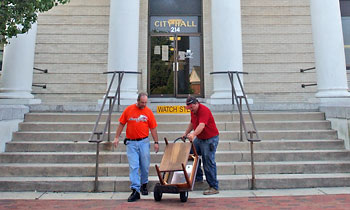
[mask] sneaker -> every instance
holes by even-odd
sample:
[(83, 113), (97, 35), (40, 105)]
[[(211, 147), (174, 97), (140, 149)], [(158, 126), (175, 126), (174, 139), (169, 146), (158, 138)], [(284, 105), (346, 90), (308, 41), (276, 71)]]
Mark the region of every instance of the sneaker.
[(128, 202), (132, 202), (136, 201), (140, 199), (140, 193), (138, 192), (134, 189), (132, 189), (133, 192), (131, 194), (128, 199)]
[(209, 189), (203, 192), (203, 195), (209, 195), (218, 194), (219, 192), (219, 191), (212, 187), (209, 188)]
[(147, 183), (143, 184), (142, 183), (140, 190), (142, 195), (148, 195), (147, 184)]

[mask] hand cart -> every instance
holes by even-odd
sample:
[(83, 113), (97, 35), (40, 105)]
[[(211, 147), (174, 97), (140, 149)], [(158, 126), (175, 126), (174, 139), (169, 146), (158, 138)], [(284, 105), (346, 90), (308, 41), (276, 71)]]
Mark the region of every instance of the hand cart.
[[(157, 164), (155, 166), (160, 183), (157, 183), (154, 188), (154, 197), (155, 201), (161, 201), (163, 193), (171, 193), (175, 194), (179, 193), (181, 202), (186, 202), (188, 198), (188, 191), (193, 191), (198, 166), (199, 162), (199, 157), (192, 142), (186, 142), (184, 137), (180, 137), (176, 139), (175, 138), (174, 143), (168, 143), (167, 139), (164, 138), (166, 145), (164, 153), (159, 168)], [(178, 140), (182, 140), (182, 142), (177, 142)], [(190, 154), (192, 148), (193, 154)]]

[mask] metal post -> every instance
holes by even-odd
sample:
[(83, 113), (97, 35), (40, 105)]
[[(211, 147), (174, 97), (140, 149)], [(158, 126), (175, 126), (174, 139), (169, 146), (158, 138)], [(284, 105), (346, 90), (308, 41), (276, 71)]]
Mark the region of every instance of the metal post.
[(234, 95), (235, 97), (234, 90), (233, 77), (233, 73), (231, 72), (227, 72), (230, 80), (231, 86), (232, 101), (232, 106), (234, 103)]
[[(242, 143), (243, 139), (243, 124), (242, 126), (243, 122), (243, 114), (244, 113), (240, 114), (240, 140)], [(239, 103), (241, 104), (239, 104), (241, 111), (242, 109), (242, 98), (241, 96), (237, 97), (239, 98)]]
[(99, 145), (101, 141), (100, 139), (100, 135), (103, 133), (99, 132), (97, 133), (95, 134), (97, 134), (97, 138), (96, 145), (97, 145), (96, 150), (96, 160), (95, 175), (94, 191), (94, 192), (98, 192), (98, 179), (99, 163)]
[[(108, 123), (107, 121), (108, 127), (108, 132), (107, 141), (110, 142), (111, 125), (111, 117), (109, 116), (108, 119)], [(109, 97), (109, 115), (110, 115), (112, 111), (111, 108), (112, 110), (112, 99), (115, 97), (110, 97), (109, 95), (108, 99)]]
[(253, 134), (257, 132), (253, 131), (248, 131), (248, 132), (250, 135), (250, 141), (251, 157), (251, 170), (252, 174), (251, 185), (251, 190), (255, 190), (256, 188), (255, 169), (254, 162), (254, 155), (253, 150), (254, 152), (253, 144), (254, 140), (253, 142)]

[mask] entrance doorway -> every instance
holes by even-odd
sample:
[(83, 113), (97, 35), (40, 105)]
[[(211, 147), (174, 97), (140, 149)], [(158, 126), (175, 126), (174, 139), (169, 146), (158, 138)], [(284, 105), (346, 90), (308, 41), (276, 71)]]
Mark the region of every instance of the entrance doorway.
[(157, 97), (175, 97), (179, 98), (186, 97), (190, 94), (199, 97), (204, 97), (203, 63), (202, 48), (203, 43), (202, 38), (202, 0), (149, 0), (149, 25), (148, 54), (148, 92), (150, 96)]
[(201, 96), (202, 92), (202, 86), (201, 43), (201, 39), (199, 35), (179, 34), (172, 34), (170, 35), (153, 35), (150, 39), (150, 58), (149, 91), (151, 96), (185, 97), (189, 94)]

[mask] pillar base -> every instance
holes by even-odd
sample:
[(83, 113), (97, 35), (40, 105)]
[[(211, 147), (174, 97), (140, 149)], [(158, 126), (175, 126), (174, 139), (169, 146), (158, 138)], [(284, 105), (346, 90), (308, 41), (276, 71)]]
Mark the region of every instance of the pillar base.
[[(227, 91), (228, 90), (224, 90), (222, 91), (215, 91), (215, 92), (211, 97), (211, 98), (206, 101), (210, 104), (216, 105), (217, 104), (232, 104), (232, 94), (231, 90)], [(237, 91), (237, 95), (240, 96), (244, 94), (239, 90), (235, 90)], [(253, 99), (248, 99), (248, 104), (253, 104)], [(235, 105), (236, 104), (236, 100), (234, 100)], [(245, 104), (245, 102), (243, 99), (243, 104)]]
[(34, 99), (34, 96), (30, 93), (26, 91), (22, 91), (6, 89), (2, 88), (1, 90), (0, 88), (0, 99)]
[(318, 98), (350, 98), (350, 93), (345, 89), (338, 89), (334, 90), (318, 90), (318, 91), (315, 96)]
[(0, 104), (3, 105), (26, 105), (41, 104), (41, 99), (17, 99), (19, 98), (15, 99), (6, 99), (0, 98)]
[[(137, 99), (138, 96), (137, 91), (123, 91), (123, 93), (121, 93), (120, 100), (120, 105), (130, 105), (136, 103)], [(103, 99), (99, 99), (98, 102), (99, 105), (102, 105), (104, 98)], [(115, 92), (111, 91), (110, 96), (114, 96), (115, 94)], [(106, 103), (107, 106), (109, 104), (109, 100), (107, 100)], [(117, 105), (118, 102), (116, 101), (115, 105)]]
[(323, 106), (349, 106), (350, 102), (350, 96), (348, 97), (342, 97), (334, 98), (336, 97), (328, 98), (320, 98), (320, 105)]

